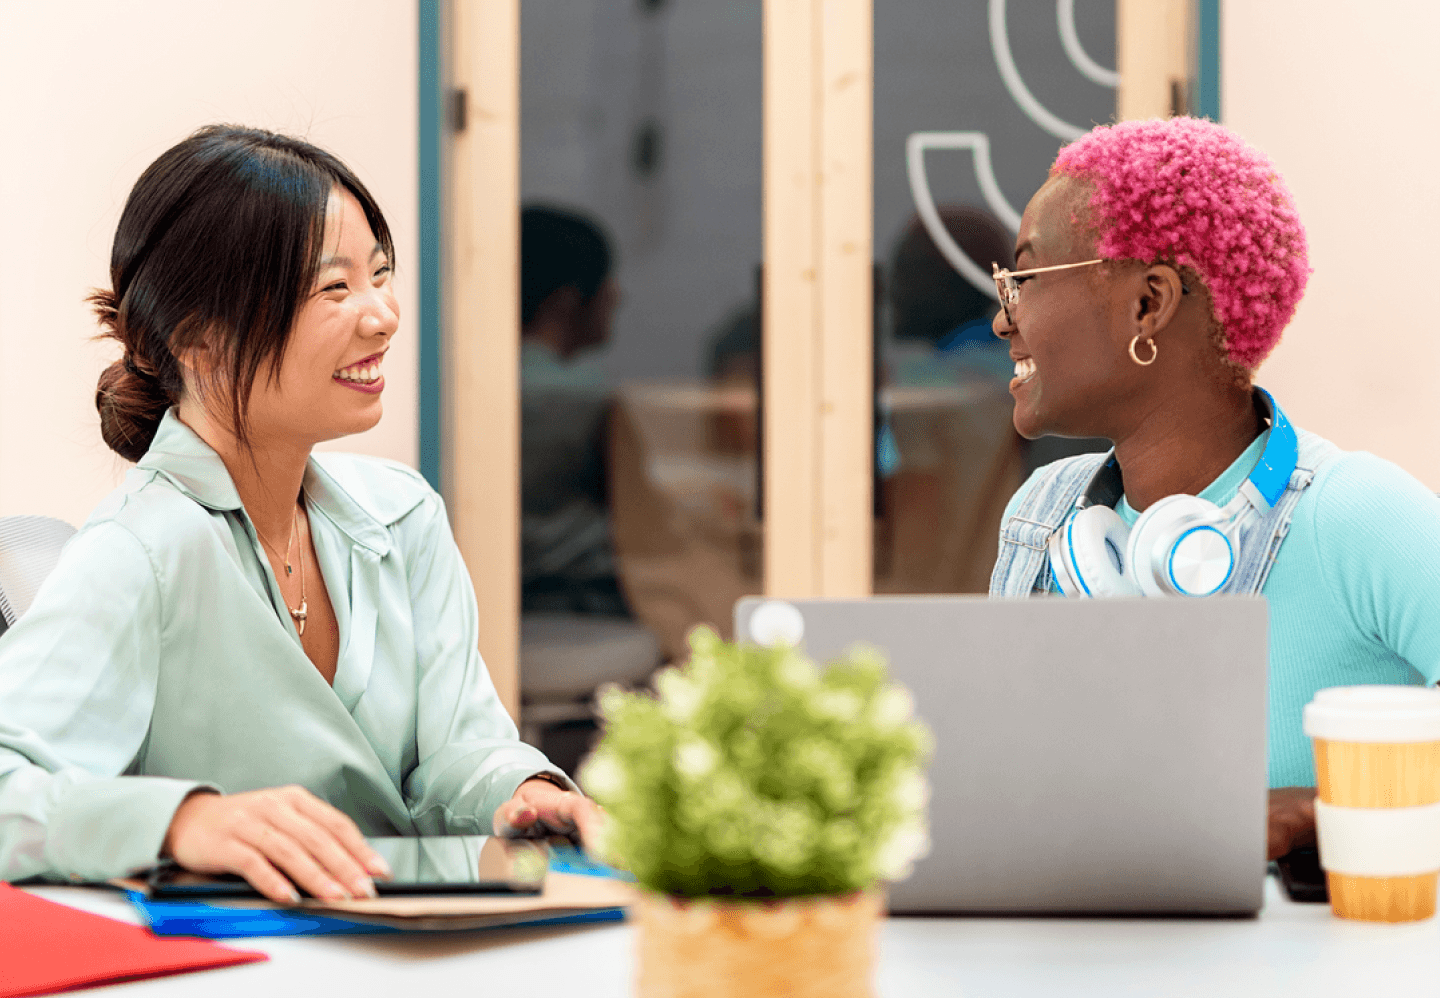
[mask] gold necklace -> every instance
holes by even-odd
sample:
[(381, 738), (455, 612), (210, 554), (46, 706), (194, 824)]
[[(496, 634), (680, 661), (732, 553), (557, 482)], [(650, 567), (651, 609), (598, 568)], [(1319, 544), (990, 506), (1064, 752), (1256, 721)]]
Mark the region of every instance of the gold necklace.
[[(303, 637), (306, 623), (308, 605), (306, 597), (306, 583), (304, 557), (302, 550), (300, 561), (301, 585), (301, 601), (298, 608), (290, 608), (287, 600), (285, 602), (286, 608), (297, 626), (298, 635)], [(292, 530), (283, 560), (288, 578), (293, 572), (290, 557), (298, 532), (298, 508), (292, 508)], [(279, 553), (255, 526), (256, 535), (269, 550), (279, 558)]]

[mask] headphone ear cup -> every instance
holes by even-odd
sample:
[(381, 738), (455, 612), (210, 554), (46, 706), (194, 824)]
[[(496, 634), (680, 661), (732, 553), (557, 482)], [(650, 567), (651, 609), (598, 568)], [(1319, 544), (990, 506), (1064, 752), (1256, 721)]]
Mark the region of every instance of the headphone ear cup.
[[(1131, 530), (1125, 556), (1128, 576), (1145, 596), (1192, 595), (1207, 595), (1219, 589), (1228, 579), (1234, 563), (1233, 547), (1220, 528), (1224, 513), (1213, 503), (1192, 495), (1177, 494), (1161, 499), (1142, 513)], [(1175, 577), (1177, 548), (1185, 538), (1204, 532), (1211, 544), (1198, 544), (1201, 538), (1193, 537), (1189, 543), (1191, 547), (1205, 550), (1212, 565), (1199, 571), (1197, 578), (1211, 580), (1200, 586), (1200, 591), (1190, 591)], [(1214, 585), (1215, 578), (1222, 577), (1220, 584)]]
[(1065, 595), (1084, 597), (1111, 597), (1140, 595), (1139, 591), (1127, 577), (1124, 560), (1130, 528), (1112, 508), (1098, 505), (1077, 511), (1052, 536), (1049, 544), (1052, 569)]

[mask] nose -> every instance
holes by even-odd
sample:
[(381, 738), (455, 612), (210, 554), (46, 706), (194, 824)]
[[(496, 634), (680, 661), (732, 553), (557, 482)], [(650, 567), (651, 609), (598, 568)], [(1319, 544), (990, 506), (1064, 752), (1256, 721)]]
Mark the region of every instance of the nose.
[(1007, 309), (1002, 306), (995, 315), (992, 321), (992, 332), (1001, 339), (1006, 339), (1016, 331), (1015, 325), (1009, 314)]
[(398, 304), (392, 291), (388, 286), (373, 290), (370, 300), (361, 319), (362, 333), (367, 336), (382, 335), (388, 338), (393, 336), (398, 328), (399, 313)]

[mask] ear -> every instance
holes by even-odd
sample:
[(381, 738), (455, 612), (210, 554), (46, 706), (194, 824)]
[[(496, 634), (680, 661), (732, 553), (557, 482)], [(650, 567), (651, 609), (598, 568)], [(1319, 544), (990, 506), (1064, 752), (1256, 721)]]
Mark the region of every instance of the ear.
[(212, 344), (208, 336), (203, 334), (190, 337), (191, 341), (182, 346), (171, 348), (180, 366), (186, 392), (197, 400), (212, 401), (222, 396), (231, 373), (224, 369), (221, 354)]
[(620, 294), (618, 286), (612, 278), (607, 278), (589, 299), (580, 303), (577, 328), (583, 334), (584, 346), (591, 347), (601, 345), (609, 340), (612, 319), (619, 302)]
[(584, 304), (580, 290), (572, 285), (565, 285), (555, 290), (542, 301), (536, 312), (535, 321), (548, 325), (553, 324), (567, 329), (572, 327), (577, 320)]
[(1139, 285), (1133, 308), (1136, 331), (1144, 339), (1151, 339), (1171, 324), (1180, 306), (1183, 287), (1178, 270), (1167, 264), (1157, 264), (1147, 267), (1140, 276)]
[(204, 336), (195, 337), (195, 341), (173, 350), (175, 357), (182, 369), (187, 382), (208, 383), (215, 373), (215, 362), (214, 353)]

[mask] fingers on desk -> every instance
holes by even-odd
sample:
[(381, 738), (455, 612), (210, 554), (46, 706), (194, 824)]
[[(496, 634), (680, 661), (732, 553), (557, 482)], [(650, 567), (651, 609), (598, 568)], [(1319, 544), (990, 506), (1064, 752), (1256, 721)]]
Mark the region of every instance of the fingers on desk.
[(303, 812), (288, 815), (283, 825), (273, 826), (273, 831), (254, 844), (268, 860), (286, 873), (295, 884), (314, 896), (328, 900), (374, 896), (374, 888), (360, 858), (369, 850), (362, 844), (363, 852), (353, 855), (332, 831)]
[(199, 803), (204, 813), (190, 812), (175, 857), (188, 867), (204, 872), (232, 871), (241, 875), (266, 896), (281, 903), (298, 901), (297, 886), (314, 896), (329, 900), (375, 895), (371, 874), (388, 875), (386, 864), (370, 847), (351, 820), (332, 806), (299, 787), (283, 787), (225, 796), (213, 795)]

